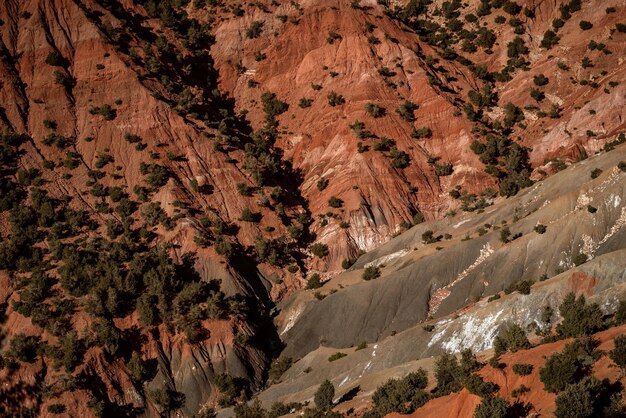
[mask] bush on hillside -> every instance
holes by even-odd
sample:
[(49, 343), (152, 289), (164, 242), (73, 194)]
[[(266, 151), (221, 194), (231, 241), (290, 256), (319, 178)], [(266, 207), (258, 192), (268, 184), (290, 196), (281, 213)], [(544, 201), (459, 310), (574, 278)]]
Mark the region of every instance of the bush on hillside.
[(474, 418), (507, 418), (508, 409), (509, 405), (506, 399), (496, 396), (486, 396), (482, 401), (476, 408), (474, 414)]
[(315, 404), (319, 409), (326, 410), (331, 408), (333, 404), (333, 400), (335, 393), (335, 389), (333, 385), (329, 380), (325, 380), (319, 387), (314, 396), (314, 400)]
[(508, 351), (515, 352), (521, 349), (526, 349), (530, 348), (530, 344), (523, 329), (518, 324), (512, 324), (500, 332), (494, 341), (494, 348), (496, 355), (498, 355)]
[(373, 395), (372, 399), (376, 412), (382, 416), (392, 412), (407, 413), (411, 412), (426, 402), (430, 397), (424, 390), (428, 383), (427, 372), (423, 369), (419, 369), (415, 372), (410, 373), (402, 379), (391, 379), (381, 386), (377, 388)]
[(322, 258), (328, 255), (329, 253), (329, 249), (327, 245), (322, 243), (316, 243), (311, 246), (311, 252), (317, 257)]
[(379, 267), (373, 266), (370, 266), (366, 267), (362, 275), (363, 280), (367, 281), (377, 279), (380, 275), (380, 271)]
[(462, 387), (462, 382), (459, 377), (460, 373), (460, 367), (456, 357), (449, 353), (443, 353), (435, 362), (435, 376), (437, 383), (436, 394), (442, 396), (459, 391)]
[(598, 402), (603, 390), (603, 384), (596, 377), (588, 377), (577, 383), (568, 385), (555, 399), (555, 404), (556, 408), (554, 413), (557, 418), (590, 418), (600, 416), (604, 416)]
[(598, 304), (593, 304), (587, 305), (585, 297), (581, 295), (577, 298), (573, 293), (569, 293), (559, 307), (559, 312), (563, 319), (561, 323), (557, 325), (556, 331), (562, 338), (577, 337), (584, 335), (589, 335), (600, 330), (604, 327), (603, 315)]
[(529, 364), (514, 364), (512, 367), (513, 372), (518, 375), (521, 376), (525, 376), (531, 374), (533, 369), (533, 365)]
[(589, 373), (595, 361), (599, 358), (599, 353), (595, 350), (599, 343), (598, 341), (588, 337), (584, 337), (565, 346), (563, 352), (559, 353), (555, 353), (546, 359), (544, 365), (539, 372), (541, 382), (544, 384), (544, 388), (547, 392), (556, 393), (563, 391), (569, 384), (573, 384), (578, 382)]
[(620, 335), (614, 338), (614, 349), (609, 352), (609, 356), (614, 363), (622, 370), (623, 375), (626, 370), (626, 335)]
[(317, 273), (315, 273), (308, 279), (306, 289), (317, 289), (323, 286), (320, 275)]

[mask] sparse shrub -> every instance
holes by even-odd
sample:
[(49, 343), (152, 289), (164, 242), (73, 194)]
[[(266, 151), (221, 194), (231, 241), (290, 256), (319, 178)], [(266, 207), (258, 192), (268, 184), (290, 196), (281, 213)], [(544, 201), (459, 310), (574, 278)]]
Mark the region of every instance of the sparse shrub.
[(322, 282), (322, 279), (319, 274), (315, 273), (313, 273), (307, 282), (306, 287), (306, 289), (318, 289), (323, 286)]
[(378, 69), (378, 73), (383, 77), (391, 77), (396, 75), (396, 73), (388, 68), (389, 67), (382, 67)]
[(341, 352), (337, 352), (328, 357), (328, 361), (331, 362), (335, 361), (347, 356), (347, 354)]
[(522, 10), (522, 6), (518, 5), (515, 1), (507, 0), (509, 1), (504, 2), (503, 9), (505, 12), (511, 15), (519, 15)]
[(109, 121), (114, 119), (118, 115), (117, 114), (116, 110), (109, 105), (108, 104), (104, 104), (104, 105), (98, 107), (98, 106), (91, 107), (88, 112), (93, 115), (99, 115), (103, 117), (103, 119)]
[(432, 131), (430, 128), (426, 127), (420, 127), (422, 128), (414, 129), (414, 130), (411, 135), (413, 138), (418, 139), (428, 138), (432, 137)]
[(329, 183), (328, 179), (322, 178), (320, 178), (317, 183), (317, 188), (319, 191), (323, 191), (327, 187)]
[(114, 162), (114, 158), (111, 155), (107, 154), (100, 153), (96, 161), (95, 166), (96, 168), (100, 169), (112, 162)]
[(157, 389), (150, 392), (149, 396), (154, 403), (158, 406), (165, 415), (169, 415), (169, 412), (181, 407), (184, 403), (185, 395), (179, 392), (174, 391), (168, 388), (160, 388), (162, 389)]
[(313, 101), (312, 99), (306, 98), (301, 98), (299, 102), (299, 107), (304, 109), (310, 107)]
[(311, 246), (311, 251), (316, 257), (321, 258), (326, 257), (329, 253), (329, 249), (327, 245), (322, 243), (316, 243)]
[(532, 98), (538, 102), (542, 101), (545, 97), (545, 95), (541, 90), (537, 89), (531, 89), (530, 95), (531, 97)]
[[(318, 408), (322, 410), (326, 410), (330, 409), (333, 405), (333, 400), (335, 393), (335, 389), (333, 385), (329, 380), (325, 380), (319, 387), (314, 396), (314, 400), (315, 404)], [(329, 361), (332, 361), (329, 357)], [(341, 353), (335, 353), (338, 354), (343, 354)]]
[(582, 20), (584, 21), (582, 21), (579, 22), (579, 26), (583, 31), (590, 30), (593, 26), (593, 24), (591, 22)]
[(152, 187), (156, 189), (164, 186), (167, 182), (170, 176), (170, 171), (166, 167), (156, 164), (151, 164), (141, 163), (140, 168), (140, 173), (146, 176), (146, 182)]
[(328, 31), (328, 35), (326, 40), (328, 44), (333, 44), (335, 40), (339, 40), (342, 39), (341, 35), (333, 31)]
[(334, 91), (332, 91), (327, 95), (329, 105), (334, 107), (345, 103), (345, 100), (343, 96)]
[(472, 393), (481, 397), (486, 397), (491, 395), (498, 389), (498, 385), (491, 382), (486, 381), (480, 376), (476, 374), (470, 374), (463, 379), (463, 384), (465, 388)]
[(45, 128), (50, 129), (55, 129), (57, 128), (57, 124), (56, 121), (47, 119), (44, 119), (43, 124)]
[(261, 34), (263, 32), (263, 28), (264, 22), (260, 21), (253, 21), (251, 25), (246, 31), (246, 36), (250, 39), (258, 38)]
[(518, 324), (512, 324), (498, 334), (494, 341), (494, 350), (497, 356), (498, 355), (508, 351), (515, 352), (522, 349), (526, 349), (530, 348), (530, 343), (523, 329)]
[(462, 387), (462, 383), (459, 377), (460, 373), (460, 367), (457, 358), (453, 355), (449, 353), (443, 353), (435, 362), (435, 375), (437, 382), (436, 394), (443, 396), (453, 392), (459, 391)]
[(372, 401), (374, 404), (374, 410), (377, 416), (383, 416), (392, 412), (409, 413), (427, 402), (430, 397), (424, 390), (428, 383), (427, 373), (423, 369), (419, 369), (415, 372), (410, 373), (402, 379), (390, 379), (381, 386), (377, 388), (372, 397)]
[(516, 398), (526, 393), (530, 392), (530, 388), (523, 384), (519, 386), (519, 387), (512, 390), (511, 395)]
[[(553, 103), (548, 114), (549, 117), (553, 119), (557, 119), (561, 117), (561, 112), (562, 110), (557, 103)], [(567, 168), (562, 166), (566, 164), (561, 161), (562, 165), (559, 167)], [(555, 164), (555, 168), (559, 171), (557, 167)]]
[(425, 244), (431, 244), (437, 242), (441, 240), (441, 236), (435, 236), (434, 231), (430, 230), (426, 230), (422, 235), (422, 242)]
[(594, 377), (587, 377), (579, 382), (569, 385), (556, 397), (555, 402), (556, 409), (554, 413), (556, 418), (589, 418), (601, 416), (601, 412), (596, 404), (603, 390), (601, 382)]
[(372, 136), (372, 133), (365, 128), (365, 124), (357, 119), (355, 122), (349, 125), (350, 129), (352, 130), (356, 137), (360, 139), (364, 139)]
[(135, 351), (126, 365), (129, 371), (129, 375), (134, 382), (142, 383), (150, 378), (151, 376), (150, 370), (146, 362), (145, 363)]
[(62, 56), (56, 51), (51, 51), (47, 56), (45, 61), (47, 65), (54, 66), (62, 66), (64, 62), (64, 60)]
[(515, 282), (508, 287), (505, 291), (506, 294), (509, 294), (515, 291), (517, 291), (521, 294), (527, 295), (530, 294), (533, 281), (527, 280), (523, 280), (521, 281)]
[(533, 365), (529, 364), (514, 364), (512, 367), (513, 372), (518, 375), (521, 376), (525, 376), (531, 374), (533, 369)]
[(476, 408), (474, 414), (474, 418), (507, 418), (508, 409), (509, 405), (506, 399), (498, 396), (486, 396), (482, 401)]
[(64, 149), (71, 145), (72, 141), (63, 135), (59, 134), (53, 132), (46, 136), (42, 141), (43, 144), (47, 146), (51, 146), (53, 145), (60, 149)]
[(29, 363), (33, 363), (38, 355), (42, 345), (39, 338), (35, 336), (28, 336), (23, 333), (17, 334), (11, 339), (9, 347), (8, 354), (16, 358), (21, 361)]
[(614, 320), (616, 325), (620, 325), (626, 323), (626, 301), (620, 301), (617, 309), (614, 314)]
[(334, 196), (331, 196), (328, 201), (328, 205), (333, 208), (341, 208), (343, 205), (343, 201), (340, 199)]
[(547, 30), (544, 34), (540, 46), (545, 49), (551, 49), (553, 46), (557, 45), (560, 39), (558, 35), (553, 31), (551, 30)]
[(127, 132), (127, 133), (124, 134), (124, 138), (127, 142), (131, 144), (136, 143), (140, 143), (142, 139), (138, 135), (132, 134)]
[(545, 225), (541, 224), (538, 224), (534, 227), (534, 231), (539, 234), (543, 234), (547, 231), (547, 227)]
[(265, 115), (266, 121), (271, 121), (277, 116), (287, 111), (289, 106), (284, 102), (277, 98), (275, 93), (268, 92), (264, 92), (261, 96), (262, 105)]
[(384, 116), (386, 110), (382, 107), (370, 102), (366, 104), (365, 109), (367, 113), (371, 116), (375, 118), (378, 118)]
[(396, 111), (400, 116), (403, 119), (409, 122), (415, 121), (414, 111), (417, 109), (417, 105), (407, 100), (400, 105)]
[(373, 266), (369, 266), (364, 269), (362, 276), (362, 279), (367, 281), (376, 279), (381, 276), (380, 275), (381, 273), (379, 267)]
[(436, 175), (442, 177), (451, 175), (453, 172), (453, 167), (452, 163), (447, 162), (449, 163), (440, 164), (436, 163), (434, 164), (435, 170)]
[(617, 335), (614, 340), (614, 349), (609, 352), (609, 356), (614, 363), (622, 370), (622, 375), (626, 370), (626, 335)]
[(577, 255), (572, 259), (572, 261), (576, 267), (583, 264), (587, 262), (588, 258), (586, 254), (582, 253), (581, 253)]
[(52, 414), (61, 414), (65, 412), (67, 410), (66, 409), (65, 405), (58, 403), (54, 403), (56, 404), (52, 404), (47, 407), (47, 411)]
[(596, 168), (591, 171), (590, 176), (591, 179), (594, 179), (600, 176), (600, 175), (603, 171), (602, 169)]
[(380, 40), (374, 35), (369, 35), (367, 38), (369, 44), (375, 45), (380, 44)]
[(557, 332), (562, 338), (576, 337), (584, 335), (588, 335), (602, 329), (603, 325), (603, 316), (602, 312), (597, 304), (593, 304), (587, 305), (585, 298), (582, 294), (577, 298), (573, 293), (569, 293), (565, 298), (559, 307), (559, 311), (564, 320), (557, 326)]
[(75, 80), (69, 75), (65, 72), (64, 71), (54, 70), (53, 72), (55, 83), (64, 86), (65, 88), (69, 88), (71, 87), (75, 84)]
[(510, 101), (504, 106), (505, 116), (503, 121), (505, 128), (512, 128), (515, 124), (520, 122), (524, 120), (524, 115), (522, 110), (518, 107), (514, 105)]
[(283, 357), (276, 360), (271, 364), (269, 372), (269, 377), (272, 382), (278, 382), (283, 374), (291, 367), (292, 361), (291, 357)]
[(391, 158), (391, 163), (392, 167), (400, 169), (405, 168), (409, 165), (409, 155), (405, 152), (398, 149), (397, 147), (393, 146), (390, 151), (387, 157)]
[(581, 63), (582, 68), (592, 68), (594, 65), (590, 58), (586, 57), (583, 57)]
[(542, 74), (537, 74), (539, 75), (535, 75), (533, 79), (534, 84), (538, 86), (544, 86), (548, 84), (549, 82), (549, 78)]
[(508, 243), (510, 240), (511, 232), (509, 228), (507, 227), (505, 227), (500, 230), (500, 241), (504, 243)]
[(252, 211), (252, 210), (248, 208), (244, 208), (241, 213), (241, 214), (239, 218), (240, 221), (249, 222), (257, 222), (258, 220), (258, 215), (253, 212)]

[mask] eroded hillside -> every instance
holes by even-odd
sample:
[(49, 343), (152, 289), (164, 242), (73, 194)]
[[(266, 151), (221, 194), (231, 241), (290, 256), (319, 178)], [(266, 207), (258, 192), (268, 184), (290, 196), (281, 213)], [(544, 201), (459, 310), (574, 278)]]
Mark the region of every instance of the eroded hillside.
[[(611, 14), (589, 2), (527, 1), (504, 8), (505, 2), (446, 2), (408, 1), (404, 9), (396, 2), (353, 2), (324, 0), (248, 10), (241, 17), (227, 15), (217, 29), (214, 53), (223, 86), (237, 98), (237, 108), (248, 113), (253, 125), (261, 123), (259, 93), (271, 90), (290, 107), (280, 118), (282, 135), (278, 143), (304, 177), (301, 189), (316, 220), (311, 229), (331, 248), (330, 267), (335, 269), (344, 258), (350, 260), (360, 251), (369, 251), (413, 223), (425, 219), (439, 218), (452, 209), (482, 207), (492, 201), (499, 181), (502, 194), (508, 195), (529, 184), (528, 177), (535, 179), (554, 171), (553, 165), (572, 162), (599, 149), (624, 128), (624, 71), (619, 52), (626, 36), (615, 29), (622, 16), (619, 1)], [(592, 28), (580, 29), (582, 20), (592, 22)], [(345, 103), (328, 100), (336, 93)], [(344, 202), (334, 206), (333, 196)], [(555, 37), (545, 34), (553, 29)]]
[[(467, 348), (477, 352), (491, 349), (499, 332), (512, 324), (518, 324), (534, 339), (560, 321), (558, 307), (568, 293), (583, 294), (592, 302), (597, 303), (605, 314), (612, 314), (626, 296), (626, 267), (624, 187), (626, 150), (622, 144), (615, 150), (586, 159), (477, 215), (464, 215), (416, 226), (376, 250), (361, 257), (349, 271), (336, 276), (319, 288), (296, 294), (280, 305), (282, 312), (277, 318), (279, 332), (287, 346), (281, 355), (295, 362), (278, 381), (259, 396), (264, 401), (302, 402), (311, 398), (321, 381), (329, 378), (335, 385), (338, 400), (346, 392), (360, 400), (353, 405), (359, 405), (389, 378), (403, 376), (419, 367), (432, 369), (433, 357), (445, 352), (458, 353)], [(338, 352), (347, 356), (329, 361)], [(545, 309), (553, 312), (546, 318)]]
[[(623, 234), (621, 148), (554, 176), (547, 183), (533, 183), (620, 140), (624, 128), (623, 3), (597, 7), (591, 2), (499, 2), (274, 1), (34, 0), (5, 0), (0, 6), (0, 272), (2, 413), (27, 416), (189, 415), (245, 401), (273, 381), (270, 364), (277, 356), (314, 359), (333, 348), (391, 340), (391, 334), (422, 335), (421, 324), (435, 322), (521, 279), (535, 279), (544, 273), (558, 277), (545, 292), (555, 304), (564, 290), (600, 289), (592, 282), (604, 273), (613, 283), (602, 291), (613, 292), (621, 278), (599, 261), (618, 264)], [(464, 347), (485, 348), (469, 340), (463, 319), (439, 324), (419, 357)], [(286, 391), (279, 383), (261, 395), (261, 399), (300, 398), (322, 378), (338, 376), (336, 369), (315, 368)], [(400, 366), (416, 352), (398, 349), (387, 363), (351, 364), (346, 382), (354, 382), (354, 371)], [(581, 288), (567, 281), (583, 253), (591, 263), (580, 266)], [(503, 312), (486, 323), (482, 311), (474, 321), (484, 329), (501, 324)], [(603, 168), (591, 183), (581, 183), (587, 169)], [(499, 242), (499, 231), (511, 228), (512, 242)], [(381, 279), (361, 283), (365, 266), (373, 277), (382, 272)], [(531, 232), (538, 222), (548, 227), (540, 237)], [(500, 308), (514, 317), (520, 308), (514, 304)], [(586, 205), (594, 205), (598, 216), (583, 212)]]

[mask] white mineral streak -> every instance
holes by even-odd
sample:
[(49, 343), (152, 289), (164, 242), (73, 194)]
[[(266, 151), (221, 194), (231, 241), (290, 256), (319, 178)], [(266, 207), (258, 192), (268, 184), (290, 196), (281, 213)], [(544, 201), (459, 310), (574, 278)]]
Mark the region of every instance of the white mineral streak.
[(365, 267), (376, 266), (387, 263), (391, 261), (401, 257), (405, 255), (410, 251), (406, 249), (403, 249), (398, 251), (379, 258), (370, 262), (366, 264), (365, 263)]
[(295, 324), (297, 320), (304, 310), (304, 305), (300, 305), (290, 314), (286, 324), (280, 335), (282, 335), (291, 329)]
[(461, 330), (454, 330), (449, 337), (450, 328), (456, 325), (455, 323), (450, 324), (439, 329), (429, 342), (428, 347), (438, 344), (445, 350), (452, 352), (457, 352), (466, 348), (470, 348), (475, 351), (479, 351), (487, 349), (492, 346), (498, 330), (498, 325), (503, 312), (499, 311), (481, 318), (475, 314), (462, 317), (463, 323)]
[(474, 262), (474, 263), (461, 272), (453, 282), (437, 290), (431, 298), (429, 302), (429, 315), (435, 314), (442, 302), (448, 297), (451, 292), (450, 289), (465, 278), (475, 269), (486, 260), (490, 256), (495, 252), (487, 242), (480, 251), (478, 258)]

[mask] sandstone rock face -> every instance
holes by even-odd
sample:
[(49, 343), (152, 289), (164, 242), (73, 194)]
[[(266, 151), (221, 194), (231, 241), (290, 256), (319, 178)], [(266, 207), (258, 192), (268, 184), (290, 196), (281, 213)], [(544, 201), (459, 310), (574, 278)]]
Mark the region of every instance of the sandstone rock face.
[[(229, 16), (216, 29), (216, 44), (213, 49), (223, 87), (236, 98), (238, 109), (247, 110), (253, 125), (261, 123), (259, 95), (264, 91), (274, 92), (291, 107), (280, 119), (284, 134), (279, 143), (303, 177), (301, 189), (315, 218), (330, 211), (327, 202), (332, 195), (345, 201), (338, 218), (314, 224), (313, 229), (321, 240), (331, 246), (330, 267), (336, 269), (342, 257), (352, 258), (358, 251), (368, 251), (383, 243), (400, 230), (401, 221), (409, 222), (418, 210), (428, 219), (438, 218), (458, 205), (447, 193), (457, 185), (470, 192), (478, 193), (494, 184), (468, 145), (481, 136), (472, 131), (472, 124), (460, 113), (471, 89), (479, 89), (483, 82), (458, 62), (442, 60), (434, 67), (427, 58), (437, 56), (437, 52), (371, 2), (362, 2), (362, 8), (352, 8), (348, 1), (303, 1), (298, 9), (283, 4), (269, 13), (252, 9), (239, 18)], [(534, 18), (520, 16), (530, 71), (516, 71), (508, 82), (496, 83), (497, 102), (487, 115), (494, 120), (503, 118), (505, 104), (511, 102), (524, 110), (524, 127), (514, 128), (510, 136), (531, 149), (530, 162), (540, 169), (547, 158), (562, 158), (569, 162), (598, 150), (624, 128), (624, 68), (618, 55), (588, 49), (589, 39), (604, 43), (608, 51), (618, 51), (625, 35), (610, 29), (620, 20), (619, 12), (607, 14), (604, 9), (586, 3), (559, 31), (560, 43), (548, 51), (540, 46), (543, 34), (560, 14), (557, 2), (518, 2), (534, 12)], [(512, 26), (493, 22), (496, 16), (506, 12), (495, 10), (488, 16), (480, 18), (498, 39), (488, 55), (481, 47), (476, 53), (462, 54), (495, 73), (507, 64), (507, 44), (517, 36)], [(411, 163), (406, 169), (395, 169), (383, 152), (357, 153), (357, 142), (372, 145), (377, 141), (357, 139), (349, 127), (357, 119), (376, 136), (392, 138), (400, 150), (408, 153)], [(542, 88), (546, 98), (537, 102), (530, 97), (534, 76), (544, 74), (550, 82)], [(454, 164), (454, 172), (448, 177), (438, 177), (429, 156)], [(417, 104), (413, 123), (402, 119), (396, 110), (405, 99)], [(246, 39), (246, 31), (254, 21), (263, 22), (263, 32), (255, 39)], [(345, 96), (345, 104), (333, 107), (328, 104), (327, 95), (331, 90)], [(386, 109), (384, 116), (375, 119), (364, 110), (369, 102)], [(433, 135), (418, 141), (410, 136), (413, 128), (430, 128)], [(560, 107), (561, 118), (553, 119), (540, 115), (551, 110), (552, 103)], [(475, 13), (480, 2), (470, 2), (469, 7), (461, 9), (461, 17)], [(594, 23), (592, 30), (582, 31), (577, 23), (584, 18)], [(329, 181), (328, 187), (320, 191), (315, 185), (321, 177)], [(593, 68), (582, 68), (583, 56), (593, 60)], [(310, 107), (301, 108), (298, 104), (301, 98), (312, 99)], [(280, 15), (289, 15), (289, 22), (282, 24), (275, 18)], [(378, 70), (386, 67), (394, 74), (386, 78)], [(589, 87), (590, 80), (608, 89)], [(344, 230), (338, 226), (342, 220), (351, 226)], [(259, 61), (255, 60), (259, 51), (266, 57)], [(246, 69), (242, 72), (236, 72), (237, 64)], [(311, 90), (312, 85), (321, 85), (321, 90)], [(431, 11), (442, 4), (435, 1)], [(259, 84), (250, 88), (250, 79)], [(619, 83), (609, 88), (610, 80)], [(441, 24), (444, 18), (432, 18)], [(433, 77), (442, 84), (432, 84)]]

